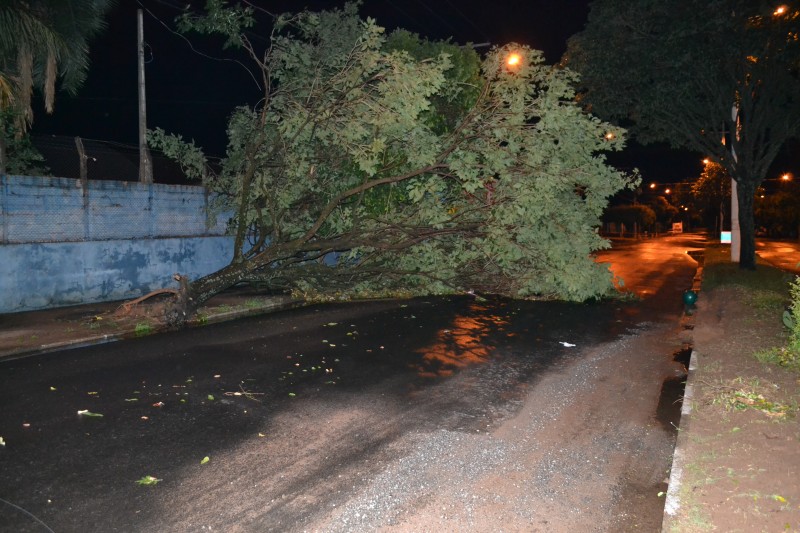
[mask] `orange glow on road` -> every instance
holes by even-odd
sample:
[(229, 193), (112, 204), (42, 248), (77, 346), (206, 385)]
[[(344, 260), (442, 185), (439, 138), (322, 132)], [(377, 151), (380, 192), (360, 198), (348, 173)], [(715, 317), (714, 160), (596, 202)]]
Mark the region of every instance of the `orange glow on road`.
[(439, 331), (436, 339), (432, 344), (418, 350), (423, 356), (422, 363), (416, 368), (418, 376), (427, 378), (446, 377), (450, 376), (457, 370), (470, 366), (487, 362), (493, 347), (486, 342), (487, 335), (493, 331), (501, 330), (508, 321), (498, 316), (485, 314), (486, 307), (474, 302), (470, 307), (470, 316), (458, 316), (454, 318), (451, 328)]

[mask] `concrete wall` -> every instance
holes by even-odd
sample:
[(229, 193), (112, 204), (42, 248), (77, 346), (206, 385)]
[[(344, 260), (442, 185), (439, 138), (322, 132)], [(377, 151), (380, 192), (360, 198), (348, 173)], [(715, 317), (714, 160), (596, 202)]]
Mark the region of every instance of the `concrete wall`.
[(0, 175), (0, 243), (65, 242), (139, 238), (220, 235), (226, 234), (227, 215), (221, 214), (214, 217), (208, 217), (209, 195), (204, 187), (160, 184), (145, 184), (115, 181), (88, 181), (85, 188), (80, 180), (71, 179)]
[(14, 312), (86, 303), (133, 298), (159, 288), (177, 286), (171, 277), (176, 271), (195, 279), (225, 266), (233, 255), (233, 238), (225, 235), (226, 215), (210, 219), (206, 216), (208, 196), (204, 188), (196, 187), (115, 182), (89, 182), (84, 190), (79, 180), (52, 178), (0, 176), (0, 313)]

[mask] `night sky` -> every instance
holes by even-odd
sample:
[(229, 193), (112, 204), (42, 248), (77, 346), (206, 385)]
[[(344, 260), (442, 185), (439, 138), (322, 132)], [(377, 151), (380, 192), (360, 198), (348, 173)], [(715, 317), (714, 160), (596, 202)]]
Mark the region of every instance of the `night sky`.
[[(41, 108), (35, 109), (34, 136), (59, 135), (116, 142), (136, 147), (138, 141), (137, 100), (136, 9), (144, 8), (148, 128), (160, 127), (194, 140), (210, 155), (224, 156), (226, 119), (236, 105), (256, 102), (262, 94), (245, 68), (229, 60), (238, 57), (235, 51), (222, 51), (222, 40), (192, 35), (189, 42), (170, 31), (186, 2), (179, 0), (120, 0), (107, 17), (108, 28), (91, 43), (91, 69), (86, 83), (76, 96), (58, 94), (55, 114), (48, 117)], [(370, 16), (389, 30), (402, 27), (426, 37), (440, 39), (450, 38), (456, 43), (489, 43), (496, 45), (517, 42), (542, 50), (548, 63), (556, 63), (565, 50), (567, 38), (583, 29), (588, 13), (588, 0), (497, 0), (492, 3), (460, 0), (365, 0), (360, 7), (361, 16)], [(659, 146), (651, 148), (634, 147), (627, 156), (613, 158), (615, 163), (623, 168), (640, 167), (646, 179), (667, 182), (681, 181), (700, 174), (699, 155), (672, 151)], [(275, 13), (297, 10), (304, 6), (314, 10), (343, 6), (343, 1), (317, 0), (302, 3), (295, 0), (260, 0), (252, 3)], [(253, 42), (259, 44), (258, 35), (268, 33), (268, 25), (254, 28)]]

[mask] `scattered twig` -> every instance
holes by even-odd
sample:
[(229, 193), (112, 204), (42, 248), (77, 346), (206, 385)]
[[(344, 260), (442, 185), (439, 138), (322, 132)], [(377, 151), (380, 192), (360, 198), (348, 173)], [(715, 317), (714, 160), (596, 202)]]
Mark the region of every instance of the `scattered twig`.
[(55, 533), (53, 529), (50, 528), (47, 524), (37, 517), (25, 509), (15, 504), (4, 499), (0, 498), (0, 502), (2, 502), (23, 513), (37, 522), (48, 531), (51, 533)]
[(264, 396), (265, 393), (258, 393), (247, 391), (240, 385), (240, 392), (229, 391), (224, 393), (225, 396), (243, 396), (249, 399), (258, 402), (262, 401), (255, 396)]

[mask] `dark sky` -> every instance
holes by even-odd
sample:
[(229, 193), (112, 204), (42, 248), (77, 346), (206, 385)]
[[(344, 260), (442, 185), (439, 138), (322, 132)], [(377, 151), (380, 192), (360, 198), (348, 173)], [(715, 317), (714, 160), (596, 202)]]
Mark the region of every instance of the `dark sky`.
[[(160, 127), (194, 140), (211, 155), (224, 155), (226, 119), (235, 105), (256, 102), (262, 95), (245, 68), (229, 60), (236, 54), (222, 49), (220, 40), (191, 35), (193, 49), (186, 40), (172, 33), (175, 18), (188, 2), (180, 0), (120, 0), (107, 17), (108, 29), (91, 43), (91, 68), (86, 84), (74, 98), (63, 93), (57, 96), (55, 114), (49, 117), (39, 107), (36, 111), (33, 135), (65, 135), (137, 145), (136, 9), (144, 7), (148, 127)], [(488, 43), (501, 45), (514, 41), (542, 50), (549, 64), (558, 61), (565, 50), (567, 38), (583, 29), (588, 13), (587, 0), (497, 0), (493, 2), (456, 0), (364, 0), (360, 10), (361, 16), (370, 16), (389, 30), (401, 27), (430, 38), (449, 38), (458, 43)], [(662, 181), (681, 181), (700, 172), (699, 158), (696, 154), (674, 153), (662, 147), (632, 150), (631, 156), (615, 159), (620, 166), (641, 168), (646, 178)], [(261, 0), (252, 2), (272, 12), (295, 11), (303, 7), (322, 9), (342, 6), (343, 2), (320, 0)], [(256, 35), (268, 32), (268, 26), (253, 29)]]

